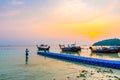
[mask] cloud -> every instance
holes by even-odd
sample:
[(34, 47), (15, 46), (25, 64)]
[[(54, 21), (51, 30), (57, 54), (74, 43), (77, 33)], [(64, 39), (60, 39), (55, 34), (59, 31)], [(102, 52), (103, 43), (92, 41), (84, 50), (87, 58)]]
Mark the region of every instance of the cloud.
[(95, 17), (93, 16), (97, 15), (98, 11), (93, 8), (92, 7), (87, 4), (89, 3), (84, 2), (81, 0), (63, 0), (65, 1), (61, 0), (61, 3), (54, 8), (51, 14), (53, 18), (54, 20), (55, 18), (55, 21), (62, 22), (60, 21), (65, 22), (66, 22), (66, 21), (71, 23), (72, 22), (79, 22), (77, 21), (81, 22), (84, 22), (91, 18), (91, 17)]
[(3, 12), (5, 13), (0, 13), (0, 17), (11, 17), (19, 15), (21, 12), (20, 10), (12, 10), (14, 11)]
[(71, 0), (66, 0), (62, 2), (61, 3), (58, 7), (55, 7), (58, 9), (55, 10), (55, 14), (58, 14), (64, 16), (69, 16), (74, 15), (85, 7), (86, 7), (86, 4), (84, 3), (82, 3), (78, 0), (73, 0), (75, 1)]
[[(116, 5), (118, 1), (119, 0), (111, 1), (107, 0), (105, 4), (105, 1), (101, 0), (103, 1), (99, 1), (102, 3), (96, 3), (95, 5), (91, 5), (89, 2), (85, 2), (82, 0), (61, 0), (61, 3), (54, 8), (51, 14), (53, 18), (53, 19), (60, 21), (76, 22), (83, 23), (90, 22), (105, 16), (108, 15), (112, 14), (112, 13), (116, 7)], [(103, 5), (104, 2), (104, 7)]]
[(16, 6), (21, 5), (25, 4), (24, 3), (24, 2), (16, 0), (12, 0), (10, 3), (10, 5)]
[[(69, 18), (67, 17), (71, 18), (78, 15), (80, 15), (78, 16), (83, 15), (83, 12), (85, 8), (87, 5), (86, 4), (81, 2), (81, 0), (65, 0), (60, 2), (62, 3), (55, 7), (55, 8), (53, 12), (53, 15), (55, 15), (55, 17), (58, 16), (61, 18)], [(81, 14), (79, 14), (79, 13), (80, 13)]]

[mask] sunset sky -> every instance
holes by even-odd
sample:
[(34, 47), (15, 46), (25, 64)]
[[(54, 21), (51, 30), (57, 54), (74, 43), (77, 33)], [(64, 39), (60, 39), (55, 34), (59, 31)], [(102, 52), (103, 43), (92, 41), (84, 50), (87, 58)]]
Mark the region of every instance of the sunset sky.
[(44, 43), (45, 44), (57, 44), (72, 43), (76, 42), (77, 44), (84, 45), (90, 45), (94, 42), (105, 39), (112, 38), (120, 38), (120, 0), (0, 0), (0, 45), (32, 45)]

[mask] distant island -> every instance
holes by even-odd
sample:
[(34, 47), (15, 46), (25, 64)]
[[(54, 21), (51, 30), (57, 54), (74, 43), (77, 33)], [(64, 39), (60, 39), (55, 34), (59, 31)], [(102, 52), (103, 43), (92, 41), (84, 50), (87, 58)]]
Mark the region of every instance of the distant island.
[(114, 39), (108, 39), (100, 41), (97, 42), (92, 45), (94, 46), (120, 46), (120, 39), (116, 38), (112, 38)]

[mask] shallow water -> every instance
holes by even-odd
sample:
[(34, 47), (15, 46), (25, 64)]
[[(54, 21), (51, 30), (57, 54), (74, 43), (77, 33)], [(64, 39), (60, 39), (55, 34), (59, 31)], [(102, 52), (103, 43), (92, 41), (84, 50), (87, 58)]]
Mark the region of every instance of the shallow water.
[[(82, 79), (91, 80), (102, 80), (100, 79), (106, 80), (110, 80), (108, 79), (115, 80), (120, 80), (119, 74), (120, 76), (120, 70), (116, 69), (107, 68), (84, 64), (75, 62), (60, 60), (55, 59), (42, 56), (38, 55), (37, 54), (37, 50), (35, 46), (28, 46), (24, 47), (0, 47), (0, 80), (84, 80)], [(82, 56), (90, 57), (94, 58), (111, 59), (120, 60), (120, 58), (119, 54), (105, 54), (91, 53), (90, 50), (86, 49), (82, 49), (82, 51), (78, 53), (71, 53), (71, 55)], [(60, 53), (61, 52), (59, 48), (60, 47), (52, 46), (50, 50), (50, 52), (56, 52)], [(29, 57), (25, 57), (25, 49), (28, 48), (30, 52), (28, 53), (30, 53)]]

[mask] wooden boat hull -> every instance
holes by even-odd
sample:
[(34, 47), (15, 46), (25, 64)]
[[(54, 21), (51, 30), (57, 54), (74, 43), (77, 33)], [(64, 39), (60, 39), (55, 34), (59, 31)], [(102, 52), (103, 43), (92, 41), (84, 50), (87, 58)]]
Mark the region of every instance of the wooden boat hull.
[(39, 52), (40, 51), (49, 51), (50, 47), (51, 46), (41, 44), (40, 46), (36, 45)]
[(117, 51), (104, 51), (100, 50), (102, 51), (96, 50), (92, 50), (93, 53), (114, 53), (112, 54), (117, 53), (119, 52)]
[(74, 48), (76, 49), (74, 49), (62, 48), (61, 50), (64, 52), (77, 52), (81, 50)]
[(119, 53), (120, 51), (120, 49), (119, 48), (109, 49), (111, 48), (107, 48), (103, 49), (105, 48), (97, 49), (93, 49), (91, 46), (90, 48), (93, 53), (114, 53), (112, 54), (117, 53)]
[(45, 48), (37, 47), (39, 51), (41, 50), (45, 51), (49, 51), (49, 48)]
[(59, 45), (60, 49), (64, 52), (77, 52), (81, 50), (82, 49), (78, 46), (70, 47), (65, 47), (65, 45)]
[(103, 50), (92, 50), (93, 53), (114, 53), (112, 54), (117, 53), (120, 51), (116, 50), (105, 50), (107, 51)]

